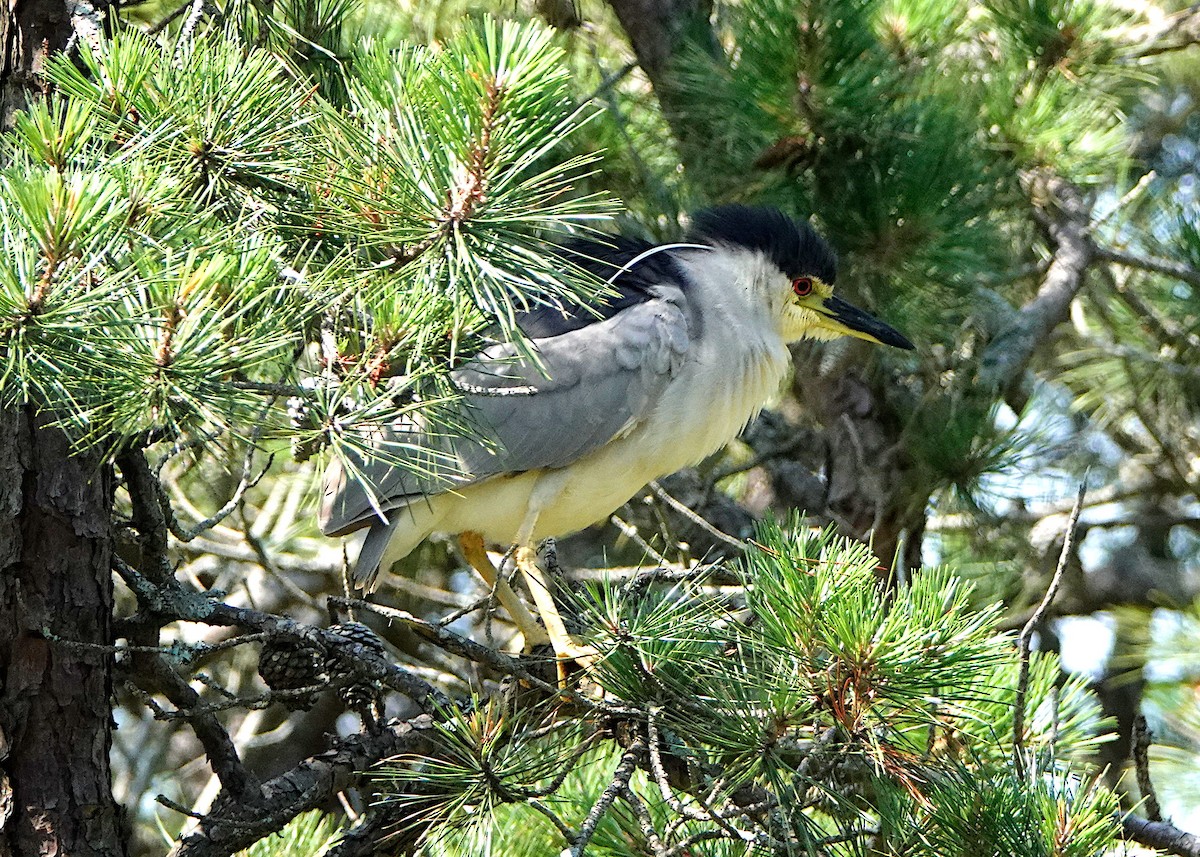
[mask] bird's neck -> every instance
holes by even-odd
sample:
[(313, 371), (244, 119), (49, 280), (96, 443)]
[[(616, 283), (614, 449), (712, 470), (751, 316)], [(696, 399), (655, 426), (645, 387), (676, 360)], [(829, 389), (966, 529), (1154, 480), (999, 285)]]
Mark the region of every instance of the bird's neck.
[[(677, 259), (685, 269), (691, 290), (697, 293), (689, 303), (694, 306), (703, 305), (706, 309), (700, 338), (708, 339), (714, 332), (723, 343), (731, 338), (738, 347), (731, 350), (731, 356), (743, 351), (786, 352), (786, 343), (779, 325), (780, 309), (769, 285), (773, 266), (759, 254), (748, 251), (723, 251), (715, 253), (696, 251), (679, 253)], [(716, 331), (710, 330), (709, 326), (722, 328)]]
[(684, 261), (693, 293), (687, 303), (707, 307), (702, 320), (694, 317), (688, 371), (695, 374), (676, 389), (705, 390), (704, 416), (695, 414), (696, 400), (692, 397), (669, 405), (675, 425), (686, 425), (694, 435), (675, 447), (688, 453), (688, 461), (670, 462), (679, 467), (693, 464), (727, 444), (777, 395), (790, 367), (790, 354), (762, 300), (753, 295), (754, 282), (747, 278), (756, 273), (738, 265), (713, 265), (710, 260), (698, 256)]

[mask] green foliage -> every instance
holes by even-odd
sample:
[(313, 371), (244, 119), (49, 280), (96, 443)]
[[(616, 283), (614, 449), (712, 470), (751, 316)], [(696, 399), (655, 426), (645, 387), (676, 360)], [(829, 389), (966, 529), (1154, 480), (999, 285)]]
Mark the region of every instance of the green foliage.
[[(345, 119), (330, 118), (332, 150), (312, 150), (327, 166), (312, 223), (321, 236), (331, 232), (371, 258), (402, 265), (400, 288), (426, 291), (433, 285), (446, 302), (444, 311), (460, 325), (477, 324), (479, 310), (512, 335), (514, 307), (567, 294), (594, 293), (597, 289), (545, 246), (547, 228), (594, 221), (611, 209), (603, 197), (573, 191), (592, 158), (552, 158), (556, 146), (587, 118), (570, 96), (561, 54), (545, 32), (488, 22), (479, 31), (469, 30), (438, 53), (417, 46), (395, 54), (375, 46), (357, 57), (350, 87), (351, 112)], [(399, 327), (384, 317), (385, 329)], [(575, 272), (574, 282), (561, 274)]]
[(474, 699), (463, 710), (446, 711), (446, 718), (436, 725), (436, 756), (402, 756), (381, 767), (379, 776), (383, 805), (393, 811), (400, 807), (440, 836), (460, 833), (492, 817), (498, 807), (508, 803), (539, 798), (556, 790), (561, 781), (557, 774), (570, 769), (585, 747), (581, 723), (565, 720), (556, 723), (553, 709), (517, 709), (493, 697), (483, 702)]
[[(112, 448), (135, 436), (169, 439), (223, 432), (290, 435), (309, 447), (332, 441), (339, 456), (364, 445), (373, 426), (446, 401), (443, 377), (463, 336), (492, 322), (511, 334), (514, 308), (568, 293), (592, 294), (599, 286), (573, 277), (545, 241), (570, 224), (594, 222), (609, 208), (600, 196), (575, 191), (589, 160), (558, 156), (557, 147), (588, 118), (569, 95), (559, 53), (544, 30), (488, 21), (461, 31), (443, 52), (370, 49), (345, 59), (356, 75), (334, 86), (328, 77), (315, 89), (296, 79), (305, 63), (280, 55), (279, 33), (307, 44), (297, 26), (338, 10), (287, 4), (256, 45), (220, 28), (159, 43), (126, 30), (78, 65), (61, 56), (48, 69), (59, 94), (26, 110), (2, 145), (13, 165), (0, 176), (0, 331), (0, 400), (43, 407), (82, 440)], [(289, 425), (281, 406), (288, 393), (307, 399), (308, 424)], [(341, 92), (350, 107), (344, 114), (317, 92)], [(327, 383), (300, 387), (298, 380), (320, 370)], [(336, 351), (318, 343), (322, 327), (333, 334)], [(363, 404), (351, 417), (346, 402)]]
[[(532, 821), (548, 812), (576, 830), (611, 779), (620, 752), (589, 749), (601, 726), (627, 742), (639, 734), (649, 748), (629, 786), (646, 813), (678, 840), (712, 827), (719, 807), (744, 833), (740, 842), (719, 830), (693, 844), (699, 854), (743, 854), (772, 842), (779, 853), (861, 854), (861, 830), (879, 830), (901, 854), (966, 855), (989, 841), (988, 855), (1094, 854), (1115, 839), (1116, 797), (1090, 780), (1083, 753), (1100, 739), (1100, 711), (1081, 680), (1060, 681), (1057, 659), (1045, 654), (1032, 662), (1022, 751), (1036, 770), (1023, 781), (1012, 770), (1017, 658), (1011, 638), (996, 634), (997, 607), (971, 608), (969, 586), (946, 570), (926, 569), (890, 593), (879, 583), (876, 560), (862, 544), (802, 528), (798, 519), (787, 526), (764, 524), (742, 566), (747, 585), (744, 608), (715, 597), (698, 578), (670, 586), (610, 583), (576, 599), (586, 626), (585, 638), (601, 656), (588, 675), (619, 707), (576, 708), (576, 717), (563, 720), (561, 703), (532, 709), (489, 704), (455, 714), (438, 730), (433, 753), (388, 769), (390, 801), (412, 808), (412, 823), (430, 823), (430, 854), (554, 852), (565, 844), (555, 826)], [(593, 846), (596, 854), (635, 855), (650, 853), (631, 798), (613, 808)], [(737, 799), (747, 794), (774, 795), (775, 809), (766, 819), (736, 814)], [(690, 787), (679, 784), (683, 767), (696, 779)], [(673, 764), (677, 779), (661, 778)], [(679, 801), (694, 814), (680, 817)]]
[[(840, 251), (851, 253), (843, 281), (889, 317), (909, 317), (913, 326), (935, 331), (967, 295), (971, 273), (997, 266), (1003, 246), (993, 218), (1012, 201), (1015, 179), (1011, 166), (986, 145), (960, 85), (950, 88), (944, 61), (918, 63), (907, 46), (899, 63), (888, 46), (898, 29), (912, 33), (898, 7), (859, 0), (838, 0), (797, 4), (764, 0), (732, 8), (727, 19), (729, 37), (737, 40), (730, 67), (717, 67), (706, 57), (694, 56), (683, 70), (691, 110), (716, 132), (717, 142), (694, 167), (717, 196), (753, 194), (799, 214), (817, 216)], [(753, 185), (732, 186), (754, 166), (760, 170)]]
[(966, 585), (946, 570), (924, 570), (890, 600), (879, 584), (878, 562), (865, 545), (836, 541), (831, 530), (815, 538), (795, 537), (798, 521), (788, 530), (770, 526), (759, 533), (765, 547), (748, 558), (748, 605), (760, 622), (753, 626), (759, 637), (755, 643), (769, 659), (773, 654), (777, 670), (790, 670), (785, 684), (804, 688), (802, 694), (827, 706), (836, 724), (851, 734), (866, 734), (880, 724), (902, 732), (908, 719), (926, 720), (928, 707), (965, 689), (975, 675), (998, 656), (1000, 642), (991, 635), (997, 608), (968, 613)]
[[(101, 51), (49, 62), (53, 95), (19, 114), (0, 151), (0, 404), (37, 406), (86, 442), (145, 447), (229, 435), (202, 453), (221, 460), (252, 442), (330, 447), (351, 473), (378, 425), (416, 414), (457, 433), (444, 373), (488, 335), (512, 336), (515, 309), (601, 289), (559, 260), (546, 240), (591, 228), (614, 207), (596, 188), (621, 191), (646, 235), (674, 237), (683, 212), (706, 200), (770, 203), (815, 220), (843, 255), (840, 287), (919, 339), (920, 352), (860, 368), (908, 426), (896, 459), (915, 484), (918, 508), (936, 491), (938, 508), (990, 513), (991, 478), (1043, 460), (1050, 444), (1035, 431), (1001, 428), (992, 394), (971, 395), (979, 357), (1041, 280), (1052, 247), (1043, 200), (1030, 200), (1021, 178), (1047, 170), (1121, 204), (1091, 225), (1096, 243), (1198, 267), (1200, 232), (1194, 198), (1128, 190), (1136, 177), (1123, 111), (1140, 102), (1152, 64), (1121, 40), (1125, 22), (1104, 3), (1063, 0), (750, 0), (716, 6), (720, 61), (705, 47), (678, 64), (679, 100), (664, 114), (640, 74), (608, 79), (629, 57), (600, 24), (562, 39), (536, 26), (459, 19), (479, 6), (458, 0), (362, 13), (351, 26), (349, 0), (232, 0), (217, 25), (180, 18), (161, 39), (119, 28)], [(597, 585), (576, 599), (585, 638), (602, 654), (580, 695), (529, 708), (523, 688), (445, 715), (429, 755), (400, 760), (379, 778), (393, 809), (433, 828), (428, 854), (557, 854), (565, 840), (544, 809), (578, 829), (608, 785), (630, 739), (647, 743), (629, 786), (655, 827), (696, 854), (805, 853), (859, 855), (876, 846), (911, 855), (1100, 853), (1113, 840), (1114, 796), (1091, 783), (1086, 758), (1108, 728), (1083, 680), (1063, 677), (1055, 657), (1033, 657), (1022, 746), (1033, 773), (1019, 780), (1012, 769), (1017, 662), (1011, 639), (996, 633), (996, 563), (1015, 573), (1030, 549), (1026, 532), (991, 516), (987, 528), (942, 542), (988, 565), (980, 588), (937, 568), (885, 591), (877, 561), (864, 547), (791, 525), (764, 527), (741, 569), (745, 590), (705, 581)], [(1161, 272), (1094, 267), (1065, 335), (1045, 345), (1033, 371), (1050, 374), (1075, 415), (1117, 438), (1132, 468), (1140, 442), (1174, 461), (1185, 499), (1200, 397), (1198, 290)], [(1149, 692), (1170, 746), (1155, 751), (1182, 793), (1195, 766), (1190, 674), (1176, 658), (1194, 639), (1189, 626), (1153, 656), (1181, 672)], [(620, 796), (598, 824), (588, 853), (634, 856), (652, 852), (633, 801)], [(314, 853), (332, 833), (312, 817), (252, 853)], [(418, 33), (414, 44), (358, 37), (373, 31)], [(769, 809), (745, 810), (745, 793), (773, 795)], [(289, 395), (304, 400), (295, 424), (283, 412)], [(653, 769), (656, 752), (672, 768), (666, 787)], [(1152, 462), (1156, 493), (1172, 468)], [(397, 453), (412, 468), (434, 463)]]
[(908, 853), (944, 857), (1003, 857), (1007, 855), (1030, 855), (1034, 857), (1090, 857), (1112, 848), (1119, 831), (1119, 804), (1112, 793), (1095, 782), (1086, 781), (1068, 773), (1035, 770), (1025, 781), (1008, 773), (998, 773), (982, 778), (977, 771), (963, 769), (932, 785), (929, 804), (914, 820), (922, 832), (921, 841)]

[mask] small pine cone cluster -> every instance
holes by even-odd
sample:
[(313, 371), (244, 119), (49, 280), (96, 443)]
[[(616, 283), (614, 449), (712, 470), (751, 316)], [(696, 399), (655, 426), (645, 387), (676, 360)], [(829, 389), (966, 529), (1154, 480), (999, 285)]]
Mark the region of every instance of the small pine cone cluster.
[[(381, 656), (385, 655), (385, 647), (382, 639), (365, 624), (357, 622), (344, 622), (329, 626), (328, 630)], [(370, 706), (380, 698), (381, 690), (377, 683), (365, 680), (350, 683), (338, 689), (339, 695), (350, 709), (357, 711)], [(325, 669), (332, 676), (344, 675), (349, 671), (337, 651), (333, 649), (325, 660)]]
[[(324, 676), (323, 663), (319, 652), (314, 648), (291, 640), (281, 639), (271, 639), (263, 644), (257, 671), (268, 687), (274, 691), (293, 690), (322, 683)], [(308, 710), (315, 703), (318, 693), (313, 691), (307, 693), (285, 697), (282, 703), (291, 710)]]

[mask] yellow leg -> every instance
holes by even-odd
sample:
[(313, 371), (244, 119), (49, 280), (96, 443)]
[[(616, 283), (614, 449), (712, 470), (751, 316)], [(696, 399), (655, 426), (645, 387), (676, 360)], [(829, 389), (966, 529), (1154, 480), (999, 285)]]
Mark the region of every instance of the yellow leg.
[(499, 575), (487, 554), (482, 537), (476, 532), (465, 532), (459, 535), (460, 546), (467, 561), (493, 590), (524, 636), (526, 649), (551, 642), (552, 638), (538, 622), (521, 599)]
[[(527, 544), (518, 547), (515, 554), (516, 565), (522, 572), (555, 652), (560, 661), (574, 661), (586, 670), (599, 659), (599, 653), (593, 647), (579, 644), (568, 634), (538, 562), (535, 550)], [(560, 663), (560, 678), (564, 678)]]

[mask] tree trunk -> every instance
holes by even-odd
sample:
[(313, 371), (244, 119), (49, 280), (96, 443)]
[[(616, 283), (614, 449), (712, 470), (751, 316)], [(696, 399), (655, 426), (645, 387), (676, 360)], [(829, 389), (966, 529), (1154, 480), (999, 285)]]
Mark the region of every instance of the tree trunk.
[(682, 47), (688, 44), (698, 47), (716, 59), (721, 59), (723, 52), (710, 23), (712, 0), (608, 0), (630, 42), (639, 65), (649, 80), (677, 143), (685, 167), (695, 159), (703, 157), (708, 138), (690, 116), (681, 92), (674, 86), (670, 72), (673, 61)]
[(111, 644), (113, 596), (110, 554), (111, 469), (92, 455), (71, 455), (66, 436), (26, 410), (0, 410), (0, 677), (0, 855), (71, 855), (125, 855), (119, 808), (112, 797), (109, 762), (111, 738), (112, 654), (99, 647)]
[[(101, 648), (112, 644), (113, 586), (110, 566), (113, 483), (111, 468), (95, 455), (71, 455), (68, 437), (30, 409), (0, 409), (0, 857), (75, 857), (125, 855), (120, 811), (112, 795), (109, 761), (112, 723), (112, 654)], [(72, 34), (72, 13), (93, 16), (108, 3), (77, 0), (14, 0), (0, 14), (0, 130), (11, 130), (15, 112), (45, 91), (41, 75), (49, 55), (65, 49)]]
[[(72, 33), (71, 16), (66, 0), (15, 0), (5, 4), (0, 14), (0, 44), (4, 53), (0, 58), (0, 128), (11, 129), (14, 112), (23, 108), (31, 95), (44, 94), (44, 84), (40, 77), (48, 56), (65, 48)], [(97, 8), (107, 4), (96, 2)]]
[[(902, 437), (903, 424), (887, 403), (878, 379), (872, 384), (855, 369), (844, 366), (826, 376), (797, 372), (793, 391), (825, 429), (825, 509), (811, 509), (807, 511), (828, 514), (845, 534), (868, 541), (882, 564), (880, 575), (886, 579), (897, 564), (903, 573), (920, 566), (928, 496), (920, 486)], [(811, 451), (801, 450), (796, 454), (803, 459), (811, 458)]]

